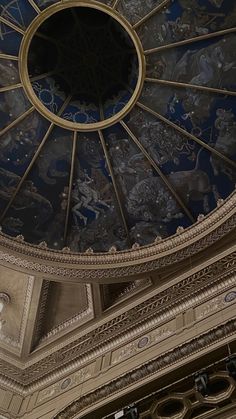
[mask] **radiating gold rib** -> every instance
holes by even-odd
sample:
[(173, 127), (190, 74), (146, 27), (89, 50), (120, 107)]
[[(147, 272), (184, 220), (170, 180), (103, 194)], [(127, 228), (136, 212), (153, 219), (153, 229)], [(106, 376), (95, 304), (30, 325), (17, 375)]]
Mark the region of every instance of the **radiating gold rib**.
[(165, 50), (176, 47), (182, 46), (196, 42), (203, 41), (201, 40), (206, 40), (220, 36), (236, 32), (236, 27), (232, 27), (234, 28), (231, 28), (203, 35), (191, 38), (185, 40), (172, 43), (154, 48), (144, 51), (144, 54), (147, 55), (151, 54)]
[(30, 108), (16, 119), (11, 123), (3, 129), (0, 132), (0, 137), (7, 133), (7, 132), (15, 126), (17, 125), (25, 119), (28, 115), (34, 111), (34, 106), (33, 106)]
[(18, 83), (18, 84), (11, 85), (2, 87), (0, 89), (0, 93), (8, 91), (22, 87), (22, 83)]
[(34, 1), (35, 0), (28, 0), (28, 1), (30, 4), (35, 10), (39, 15), (41, 12), (41, 11), (38, 6)]
[(116, 7), (117, 7), (119, 2), (121, 1), (119, 0), (113, 0), (111, 7), (114, 9), (116, 9)]
[(19, 182), (11, 198), (0, 217), (0, 222), (2, 221), (8, 211), (15, 199), (23, 184), (31, 170), (40, 153), (52, 130), (55, 124), (51, 123), (44, 137), (32, 159), (30, 163)]
[(98, 131), (99, 136), (103, 149), (107, 164), (112, 181), (118, 205), (122, 220), (126, 233), (129, 244), (130, 245), (132, 244), (131, 243), (129, 231), (125, 216), (125, 215), (122, 203), (120, 196), (119, 189), (117, 185), (112, 165), (110, 159), (110, 158), (105, 141), (102, 131)]
[(70, 10), (76, 25), (80, 25), (79, 19), (77, 14), (74, 8), (70, 9)]
[(187, 88), (191, 89), (198, 90), (209, 93), (220, 94), (232, 96), (236, 96), (236, 91), (230, 91), (222, 89), (215, 88), (187, 83), (166, 80), (151, 78), (147, 78), (146, 77), (145, 82), (155, 83), (179, 88)]
[(0, 23), (1, 21), (4, 25), (5, 24), (13, 29), (23, 35), (25, 34), (25, 31), (20, 28), (14, 24), (10, 21), (9, 21), (1, 16), (0, 17)]
[(62, 47), (65, 48), (65, 44), (61, 41), (55, 39), (42, 33), (38, 31), (36, 32), (35, 32), (34, 36), (36, 36), (53, 44), (58, 48), (58, 47)]
[(159, 12), (172, 1), (170, 0), (164, 0), (162, 3), (157, 6), (147, 14), (140, 20), (137, 23), (133, 25), (133, 28), (136, 29), (142, 25), (144, 23), (150, 18), (154, 15)]
[(16, 56), (6, 54), (2, 53), (0, 53), (0, 59), (2, 59), (13, 60), (18, 61), (18, 57)]
[[(114, 80), (116, 80), (116, 82), (123, 86), (126, 91), (129, 91), (129, 93), (133, 94), (133, 90), (129, 85), (125, 83), (120, 79), (116, 77), (114, 77)], [(106, 73), (110, 75), (110, 73), (108, 69), (106, 67), (101, 64), (101, 66)]]
[(69, 183), (68, 197), (66, 213), (65, 225), (64, 232), (64, 242), (66, 245), (66, 240), (68, 228), (69, 217), (71, 205), (72, 190), (73, 184), (74, 171), (75, 161), (76, 152), (77, 138), (77, 133), (75, 130), (73, 137), (72, 155), (71, 162), (70, 176)]
[[(117, 184), (114, 172), (110, 158), (106, 143), (104, 137), (103, 133), (100, 129), (98, 133), (102, 146), (109, 172), (111, 177), (114, 190), (115, 191), (116, 199), (123, 224), (126, 234), (128, 242), (128, 243), (131, 247), (131, 240), (128, 226), (126, 220), (125, 213), (123, 208), (122, 201), (120, 195), (119, 188)], [(101, 101), (100, 102), (100, 114), (101, 120), (104, 120), (104, 110)]]
[(57, 46), (61, 44), (57, 41), (55, 39), (43, 34), (43, 33), (37, 31), (35, 34), (35, 36), (40, 37), (40, 38), (50, 42), (56, 45)]
[(32, 77), (30, 77), (31, 82), (33, 82), (39, 80), (43, 78), (49, 77), (57, 72), (57, 70), (52, 70), (52, 71), (40, 74), (40, 75)]
[[(10, 208), (23, 184), (32, 168), (40, 153), (43, 147), (54, 127), (54, 123), (51, 123), (37, 150), (32, 159), (24, 174), (20, 180), (11, 198), (3, 212), (0, 218), (0, 222), (2, 221), (9, 209)], [(62, 115), (61, 114), (64, 110), (70, 101), (71, 100), (71, 96), (67, 98), (62, 107), (58, 115)]]
[(121, 124), (143, 154), (148, 160), (151, 165), (158, 174), (173, 196), (178, 203), (181, 208), (191, 221), (192, 223), (196, 222), (189, 210), (174, 189), (168, 179), (163, 173), (159, 167), (146, 150), (134, 134), (126, 124), (124, 121), (120, 121)]
[(226, 156), (222, 154), (216, 149), (210, 146), (202, 140), (193, 135), (166, 118), (140, 102), (137, 102), (137, 106), (138, 106), (145, 111), (151, 114), (165, 123), (173, 128), (177, 131), (182, 134), (186, 137), (194, 141), (215, 155), (223, 160), (235, 169), (236, 169), (236, 163)]

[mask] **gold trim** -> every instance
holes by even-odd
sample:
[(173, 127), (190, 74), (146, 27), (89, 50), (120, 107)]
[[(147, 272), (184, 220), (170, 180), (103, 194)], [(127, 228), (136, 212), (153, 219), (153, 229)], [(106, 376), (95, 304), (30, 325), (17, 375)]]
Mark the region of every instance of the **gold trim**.
[(133, 26), (134, 29), (136, 30), (138, 28), (149, 19), (154, 15), (159, 12), (165, 7), (167, 7), (171, 0), (165, 0), (153, 9), (141, 19), (136, 23)]
[(0, 217), (0, 222), (3, 220), (8, 211), (15, 199), (32, 168), (40, 153), (44, 145), (53, 129), (54, 125), (55, 124), (51, 123), (43, 139), (35, 153), (34, 156), (26, 170), (24, 174), (17, 185), (15, 190), (3, 212)]
[(73, 135), (72, 144), (72, 152), (71, 165), (69, 183), (69, 187), (67, 203), (66, 214), (65, 224), (64, 231), (64, 242), (66, 246), (66, 242), (68, 227), (69, 218), (71, 205), (72, 192), (73, 184), (75, 160), (76, 156), (77, 140), (77, 135), (78, 135), (77, 131), (74, 131)]
[(137, 106), (150, 114), (151, 114), (157, 118), (173, 128), (177, 131), (184, 135), (185, 137), (189, 138), (197, 143), (226, 162), (228, 164), (235, 169), (236, 169), (236, 162), (232, 160), (218, 151), (217, 149), (210, 146), (205, 142), (199, 138), (182, 128), (174, 123), (173, 122), (147, 106), (140, 102), (137, 102)]
[(187, 83), (180, 82), (153, 78), (145, 78), (145, 82), (152, 83), (160, 84), (168, 86), (180, 88), (184, 88), (198, 90), (208, 93), (218, 94), (222, 94), (225, 96), (236, 96), (236, 91), (232, 91), (221, 89), (204, 86)]
[(116, 9), (120, 1), (121, 0), (113, 0), (113, 3), (111, 7), (114, 9)]
[(0, 88), (0, 93), (8, 91), (15, 89), (21, 88), (22, 86), (22, 84), (20, 83), (17, 84), (5, 86)]
[(34, 105), (14, 120), (8, 125), (0, 131), (0, 138), (10, 130), (26, 118), (29, 114), (33, 112), (35, 108), (34, 109)]
[(34, 1), (35, 0), (28, 0), (28, 1), (30, 4), (39, 15), (41, 12), (41, 10), (40, 9)]
[(123, 120), (120, 123), (134, 142), (138, 147), (149, 162), (150, 164), (153, 168), (158, 174), (170, 192), (176, 200), (180, 207), (190, 220), (193, 223), (195, 223), (195, 220), (191, 213), (180, 197), (176, 192), (172, 186), (168, 179), (161, 170), (160, 168), (152, 158), (147, 151), (143, 146), (138, 139), (126, 124)]
[(9, 27), (10, 27), (15, 30), (15, 31), (20, 33), (22, 35), (26, 34), (25, 33), (25, 31), (11, 22), (11, 21), (6, 19), (1, 16), (0, 17), (0, 22), (1, 22)]
[[(146, 63), (142, 45), (135, 31), (129, 23), (116, 11), (110, 7), (99, 3), (93, 0), (89, 1), (74, 1), (70, 0), (65, 3), (58, 3), (49, 7), (34, 19), (26, 31), (21, 44), (19, 56), (19, 70), (22, 84), (28, 98), (40, 113), (48, 120), (63, 128), (75, 131), (83, 131), (87, 132), (106, 128), (118, 122), (126, 115), (127, 115), (136, 103), (143, 87), (146, 69)], [(40, 101), (35, 94), (31, 84), (28, 72), (27, 60), (29, 49), (32, 39), (40, 26), (44, 21), (54, 14), (60, 11), (72, 7), (87, 7), (99, 10), (109, 15), (119, 23), (126, 30), (133, 42), (136, 50), (139, 64), (139, 72), (137, 84), (132, 97), (124, 108), (114, 116), (106, 120), (91, 124), (86, 124), (76, 123), (62, 119), (48, 110)]]
[(49, 77), (55, 73), (55, 70), (45, 73), (43, 73), (37, 76), (31, 77), (30, 78), (31, 82), (40, 80), (42, 78)]
[(18, 61), (18, 56), (10, 55), (2, 53), (0, 53), (0, 59), (4, 59)]
[[(44, 145), (46, 142), (54, 127), (54, 123), (51, 123), (47, 131), (37, 149), (29, 165), (17, 185), (15, 190), (3, 212), (0, 216), (0, 222), (2, 221), (10, 208), (21, 188), (23, 184), (35, 163), (40, 154), (41, 150), (43, 149)], [(69, 101), (71, 97), (71, 96), (66, 99), (59, 112), (59, 115), (63, 112)], [(24, 118), (35, 110), (34, 106), (27, 112), (29, 113), (22, 115), (25, 117)]]
[(116, 181), (115, 176), (108, 151), (104, 137), (102, 131), (98, 132), (103, 149), (103, 150), (107, 164), (112, 181), (113, 187), (115, 192), (116, 198), (118, 205), (119, 210), (125, 230), (127, 237), (128, 242), (131, 247), (131, 242), (129, 230), (126, 220), (124, 209), (122, 203), (118, 186)]
[(149, 49), (144, 51), (144, 54), (147, 55), (151, 54), (165, 50), (172, 48), (186, 45), (205, 40), (211, 39), (213, 38), (222, 36), (236, 32), (236, 27), (232, 27), (234, 28), (225, 29), (225, 30), (218, 31), (204, 35), (198, 36), (180, 41), (160, 46), (155, 48)]
[(35, 35), (36, 36), (40, 38), (50, 42), (57, 46), (58, 46), (61, 44), (52, 38), (39, 32), (36, 32)]

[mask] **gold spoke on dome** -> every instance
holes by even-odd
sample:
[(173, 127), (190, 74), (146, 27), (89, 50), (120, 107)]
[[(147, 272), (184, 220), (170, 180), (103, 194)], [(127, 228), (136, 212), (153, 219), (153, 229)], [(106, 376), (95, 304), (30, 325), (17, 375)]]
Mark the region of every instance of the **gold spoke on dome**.
[(184, 135), (184, 136), (189, 138), (197, 143), (226, 162), (228, 164), (235, 169), (236, 169), (236, 162), (235, 162), (224, 155), (216, 149), (212, 147), (194, 135), (188, 132), (168, 119), (161, 115), (157, 112), (151, 109), (145, 105), (139, 102), (137, 102), (137, 106), (151, 114), (173, 128), (177, 131)]
[(123, 206), (122, 201), (120, 195), (119, 188), (117, 184), (115, 176), (106, 145), (104, 137), (102, 131), (98, 132), (103, 149), (107, 164), (112, 181), (113, 187), (115, 192), (116, 198), (123, 223), (127, 237), (129, 245), (131, 245), (131, 242), (129, 230), (127, 223)]
[(38, 31), (35, 34), (35, 36), (47, 41), (48, 41), (53, 44), (54, 44), (58, 47), (64, 47), (64, 44), (63, 43), (58, 41), (53, 38), (42, 33)]
[(68, 197), (67, 202), (66, 215), (64, 233), (64, 243), (66, 246), (66, 242), (68, 230), (69, 216), (70, 216), (71, 204), (72, 191), (74, 174), (75, 159), (76, 155), (77, 139), (78, 134), (76, 130), (73, 134), (73, 140), (72, 153), (71, 162), (70, 175), (69, 182)]
[(18, 56), (10, 55), (2, 53), (0, 53), (0, 59), (4, 59), (9, 60), (18, 61)]
[(116, 9), (120, 1), (121, 0), (113, 0), (112, 7), (114, 9)]
[[(100, 129), (98, 133), (99, 138), (102, 145), (103, 150), (106, 162), (112, 182), (116, 198), (116, 201), (118, 205), (118, 209), (121, 216), (121, 217), (126, 234), (129, 246), (131, 246), (131, 241), (130, 234), (125, 214), (124, 205), (122, 202), (121, 196), (121, 192), (117, 182), (113, 167), (109, 153), (103, 133)], [(104, 112), (101, 100), (100, 103), (100, 111), (101, 119), (104, 119)]]
[(23, 35), (25, 34), (25, 31), (20, 28), (14, 24), (10, 21), (9, 21), (1, 16), (0, 17), (0, 22), (1, 22), (9, 27), (10, 27), (16, 31), (17, 32), (18, 32)]
[(34, 155), (29, 165), (24, 173), (8, 203), (2, 214), (0, 218), (0, 221), (2, 221), (15, 200), (15, 199), (21, 188), (31, 170), (39, 156), (40, 153), (43, 147), (54, 127), (54, 123), (51, 123), (50, 126), (41, 142)]
[(31, 107), (21, 115), (8, 125), (0, 131), (0, 138), (10, 130), (14, 127), (16, 126), (25, 119), (28, 115), (34, 111), (34, 106)]
[(154, 48), (147, 50), (144, 51), (144, 54), (147, 55), (162, 51), (169, 49), (178, 47), (191, 44), (193, 43), (211, 39), (217, 37), (222, 36), (236, 32), (236, 26), (232, 28), (226, 29), (206, 34), (207, 35), (202, 35), (191, 38), (176, 42), (168, 44)]
[(16, 89), (22, 87), (22, 83), (18, 83), (18, 84), (11, 85), (2, 87), (0, 89), (0, 93), (5, 92)]
[[(13, 203), (23, 184), (31, 170), (39, 156), (45, 144), (55, 125), (54, 123), (51, 123), (46, 133), (41, 142), (34, 155), (34, 156), (31, 161), (24, 174), (20, 180), (11, 198), (3, 212), (0, 218), (0, 221), (2, 221)], [(70, 101), (71, 100), (71, 96), (69, 96), (64, 103), (60, 110), (59, 115), (62, 113)], [(30, 109), (31, 111), (35, 110), (34, 107)]]
[(76, 13), (74, 9), (74, 8), (70, 10), (71, 13), (75, 22), (76, 26), (80, 26), (80, 22)]
[(55, 74), (56, 72), (56, 70), (54, 70), (44, 73), (41, 74), (33, 77), (30, 77), (30, 81), (32, 82), (37, 81), (41, 79), (49, 77)]
[(144, 81), (151, 83), (156, 83), (162, 85), (171, 86), (179, 88), (184, 88), (198, 90), (205, 92), (216, 94), (223, 94), (224, 96), (228, 95), (229, 96), (236, 96), (236, 91), (230, 91), (226, 89), (221, 89), (204, 86), (192, 84), (190, 83), (185, 83), (161, 79), (149, 78), (148, 77), (144, 79), (146, 80)]
[(133, 26), (134, 29), (136, 30), (138, 28), (153, 16), (158, 13), (160, 12), (171, 3), (172, 0), (165, 0), (157, 6), (152, 10), (136, 23)]
[(34, 0), (28, 0), (29, 4), (33, 7), (35, 11), (39, 14), (41, 13), (41, 11), (38, 6), (35, 2)]
[(167, 187), (182, 209), (191, 221), (193, 223), (196, 221), (180, 197), (172, 186), (167, 178), (163, 173), (156, 163), (149, 154), (137, 138), (129, 128), (124, 121), (120, 121), (121, 124), (135, 143), (141, 151), (146, 158), (147, 158), (151, 165), (160, 177)]

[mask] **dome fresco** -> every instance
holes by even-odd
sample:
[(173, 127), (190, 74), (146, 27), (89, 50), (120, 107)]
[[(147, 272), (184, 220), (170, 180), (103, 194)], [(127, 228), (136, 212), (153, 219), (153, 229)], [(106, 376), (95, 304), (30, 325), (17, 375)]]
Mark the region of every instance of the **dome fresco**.
[(227, 198), (235, 189), (236, 173), (236, 4), (228, 0), (110, 0), (82, 2), (87, 6), (81, 6), (80, 1), (16, 0), (2, 0), (0, 8), (0, 222), (4, 233), (10, 236), (23, 235), (26, 242), (34, 244), (47, 243), (48, 247), (59, 250), (68, 247), (75, 252), (84, 252), (91, 248), (95, 252), (106, 252), (110, 249), (125, 250), (137, 243), (142, 246), (150, 244), (160, 237), (165, 238), (174, 234), (179, 227), (187, 228), (197, 221), (199, 214), (206, 215), (217, 207), (217, 203)]

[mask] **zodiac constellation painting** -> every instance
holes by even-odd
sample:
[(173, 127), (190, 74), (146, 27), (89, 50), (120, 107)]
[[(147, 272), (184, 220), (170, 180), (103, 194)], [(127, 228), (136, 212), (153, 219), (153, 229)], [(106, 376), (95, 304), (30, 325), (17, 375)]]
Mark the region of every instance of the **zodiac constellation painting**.
[[(122, 251), (138, 246), (147, 246), (174, 235), (179, 228), (189, 228), (202, 217), (207, 216), (234, 192), (236, 180), (236, 4), (227, 0), (111, 0), (89, 1), (81, 8), (80, 2), (41, 0), (2, 0), (0, 8), (0, 222), (3, 233), (15, 237), (21, 235), (28, 242), (35, 245), (44, 245), (56, 250), (69, 249), (74, 252), (99, 252)], [(24, 50), (28, 37), (31, 43)], [(22, 58), (22, 50), (28, 53)]]
[(12, 0), (12, 1), (4, 5), (3, 3), (1, 6), (1, 16), (7, 20), (9, 20), (16, 25), (21, 26), (19, 27), (24, 27), (24, 20), (21, 8), (20, 7), (20, 1), (18, 0)]

